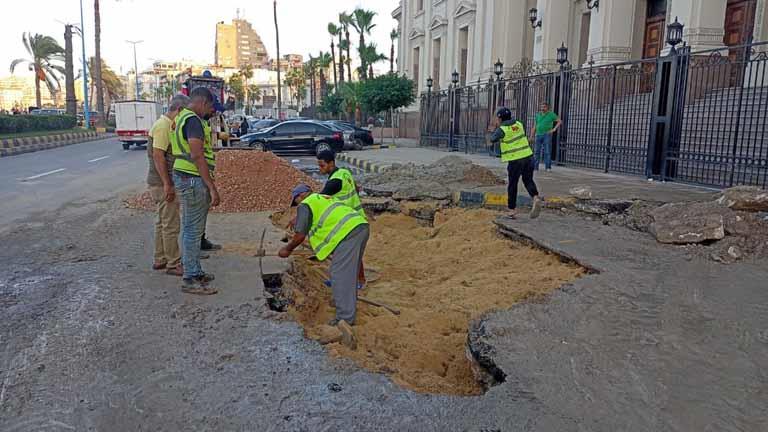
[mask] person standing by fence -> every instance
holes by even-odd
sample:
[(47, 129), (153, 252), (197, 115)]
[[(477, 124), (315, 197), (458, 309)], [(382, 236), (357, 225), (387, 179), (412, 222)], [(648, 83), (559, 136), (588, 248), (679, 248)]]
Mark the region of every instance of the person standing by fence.
[(534, 127), (535, 135), (535, 150), (533, 164), (534, 162), (534, 170), (539, 170), (539, 165), (543, 158), (546, 170), (551, 170), (551, 162), (552, 140), (553, 134), (559, 129), (561, 122), (558, 115), (551, 111), (548, 102), (541, 103), (540, 112), (536, 114)]
[(530, 216), (533, 220), (539, 216), (541, 208), (541, 201), (538, 190), (533, 178), (534, 167), (533, 162), (533, 155), (523, 123), (512, 118), (512, 114), (509, 108), (504, 107), (497, 110), (498, 127), (491, 136), (491, 141), (495, 143), (500, 141), (501, 158), (503, 162), (507, 163), (507, 169), (509, 177), (508, 192), (509, 218), (516, 218), (516, 212), (518, 189), (518, 184), (521, 176), (526, 189), (533, 200)]

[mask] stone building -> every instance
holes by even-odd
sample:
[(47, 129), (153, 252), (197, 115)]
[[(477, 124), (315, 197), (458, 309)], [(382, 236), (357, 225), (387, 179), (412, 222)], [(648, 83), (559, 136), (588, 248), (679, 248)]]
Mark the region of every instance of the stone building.
[[(555, 66), (556, 49), (563, 44), (569, 48), (569, 59), (574, 68), (583, 65), (591, 59), (598, 65), (658, 56), (665, 48), (666, 25), (676, 18), (685, 25), (684, 40), (695, 51), (742, 44), (751, 38), (758, 40), (768, 40), (768, 21), (766, 16), (766, 0), (463, 0), (402, 0), (391, 15), (400, 23), (398, 70), (416, 80), (419, 92), (423, 91), (428, 77), (433, 77), (435, 88), (445, 88), (454, 70), (459, 72), (461, 84), (490, 79), (497, 58), (503, 62), (507, 73), (518, 72), (522, 69), (547, 70)], [(533, 27), (528, 13), (534, 7), (537, 11), (535, 23), (541, 22), (541, 26)]]

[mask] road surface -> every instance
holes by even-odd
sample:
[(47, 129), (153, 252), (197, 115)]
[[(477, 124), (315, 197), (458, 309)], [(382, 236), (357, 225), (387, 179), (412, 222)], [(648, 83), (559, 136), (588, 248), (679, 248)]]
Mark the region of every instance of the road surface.
[(123, 191), (138, 188), (146, 175), (147, 161), (145, 149), (133, 147), (127, 151), (123, 150), (117, 138), (88, 142), (0, 159), (0, 230), (12, 222), (26, 219), (34, 213), (55, 210), (68, 203), (85, 199), (96, 200), (113, 196)]

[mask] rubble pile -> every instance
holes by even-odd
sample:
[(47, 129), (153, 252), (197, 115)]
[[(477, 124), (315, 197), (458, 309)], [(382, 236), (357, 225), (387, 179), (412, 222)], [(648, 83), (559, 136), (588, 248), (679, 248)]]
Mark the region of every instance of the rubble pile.
[(391, 197), (397, 200), (445, 200), (450, 199), (453, 192), (463, 189), (487, 186), (496, 186), (505, 184), (504, 180), (500, 178), (487, 168), (474, 164), (470, 160), (457, 156), (447, 156), (432, 164), (424, 166), (415, 164), (395, 165), (383, 173), (372, 174), (365, 177), (362, 182), (363, 188), (369, 195)]
[[(289, 206), (291, 190), (299, 183), (307, 183), (317, 190), (319, 186), (312, 178), (295, 168), (291, 164), (269, 152), (238, 150), (229, 150), (217, 152), (216, 184), (221, 197), (221, 205), (212, 208), (212, 212), (227, 213), (250, 212), (285, 209)], [(153, 211), (155, 207), (148, 192), (125, 200), (126, 207)]]

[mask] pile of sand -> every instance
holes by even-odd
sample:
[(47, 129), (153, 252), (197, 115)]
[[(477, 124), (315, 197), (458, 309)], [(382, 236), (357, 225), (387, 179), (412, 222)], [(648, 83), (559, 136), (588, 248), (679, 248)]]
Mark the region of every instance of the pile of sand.
[[(283, 209), (289, 207), (291, 190), (299, 183), (306, 183), (317, 189), (319, 185), (310, 177), (294, 167), (288, 162), (268, 152), (237, 150), (217, 151), (217, 166), (215, 174), (215, 181), (221, 197), (221, 204), (211, 210), (215, 212), (228, 213), (266, 211)], [(125, 200), (126, 207), (154, 211), (155, 207), (148, 191)]]
[[(580, 276), (582, 268), (561, 263), (558, 257), (504, 239), (497, 234), (492, 221), (498, 214), (485, 210), (448, 209), (437, 213), (434, 228), (424, 227), (413, 218), (400, 214), (380, 215), (372, 224), (372, 234), (365, 258), (367, 266), (379, 273), (379, 279), (368, 286), (362, 295), (398, 307), (403, 312), (398, 317), (383, 309), (359, 304), (356, 332), (358, 346), (355, 352), (336, 342), (327, 346), (331, 355), (351, 358), (364, 369), (389, 375), (399, 384), (419, 392), (476, 396), (484, 391), (475, 377), (465, 351), (469, 321), (493, 309), (506, 309), (524, 299), (544, 295)], [(295, 303), (289, 313), (304, 326), (309, 338), (320, 339), (323, 327), (334, 315), (334, 309), (329, 305), (330, 290), (322, 285), (327, 273), (325, 266), (297, 257), (294, 282), (285, 285), (293, 291)]]

